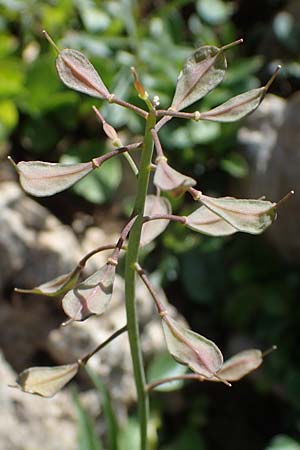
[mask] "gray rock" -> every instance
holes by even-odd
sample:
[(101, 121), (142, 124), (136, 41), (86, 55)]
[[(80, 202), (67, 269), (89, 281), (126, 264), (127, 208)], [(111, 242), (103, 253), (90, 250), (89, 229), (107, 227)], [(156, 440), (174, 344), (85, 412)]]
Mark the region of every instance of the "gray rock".
[(265, 195), (269, 200), (278, 201), (291, 190), (295, 190), (296, 195), (285, 204), (279, 207), (277, 220), (268, 231), (268, 236), (281, 255), (289, 262), (300, 262), (300, 239), (299, 235), (300, 217), (300, 117), (300, 93), (296, 93), (287, 101), (273, 95), (268, 95), (256, 112), (248, 118), (244, 126), (239, 130), (239, 139), (244, 153), (250, 165), (250, 174), (241, 186), (235, 188), (235, 193), (246, 197), (255, 198)]
[(74, 450), (77, 446), (76, 415), (74, 405), (69, 392), (65, 390), (59, 393), (53, 399), (44, 399), (40, 397), (27, 394), (8, 386), (15, 383), (15, 375), (8, 364), (0, 352), (0, 376), (1, 380), (0, 389), (0, 448), (4, 450), (27, 450), (31, 449), (56, 450)]

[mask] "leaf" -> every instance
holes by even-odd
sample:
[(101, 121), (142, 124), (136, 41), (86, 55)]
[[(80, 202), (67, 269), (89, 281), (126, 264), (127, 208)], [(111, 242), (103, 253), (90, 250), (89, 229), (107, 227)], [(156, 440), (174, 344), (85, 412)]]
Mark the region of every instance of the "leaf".
[(171, 108), (177, 111), (179, 111), (183, 109), (202, 98), (218, 85), (223, 80), (227, 66), (226, 58), (225, 58), (223, 50), (213, 46), (202, 46), (195, 51), (185, 62), (183, 69), (178, 78), (175, 94), (172, 103)]
[(221, 352), (217, 346), (213, 342), (189, 329), (183, 327), (168, 317), (164, 316), (163, 319), (163, 328), (168, 349), (172, 356), (179, 362), (188, 366), (192, 370), (198, 374), (203, 376), (206, 378), (211, 378), (219, 371), (223, 363), (223, 357)]
[(111, 299), (112, 292), (115, 275), (115, 265), (107, 263), (101, 268), (88, 278), (66, 294), (62, 301), (62, 305), (65, 312), (72, 320), (79, 321), (85, 320), (85, 319), (94, 314), (99, 315), (105, 311)]
[(102, 406), (106, 424), (108, 445), (109, 450), (118, 450), (118, 438), (119, 430), (117, 418), (115, 414), (113, 406), (110, 395), (105, 385), (102, 381), (100, 376), (90, 369), (91, 368), (86, 364), (85, 369), (89, 376), (97, 389), (101, 399), (101, 406)]
[[(160, 215), (167, 214), (171, 214), (172, 212), (170, 203), (167, 198), (163, 197), (159, 197), (155, 195), (148, 195), (146, 198), (144, 213), (144, 216)], [(141, 246), (145, 246), (152, 241), (165, 230), (169, 223), (169, 220), (165, 219), (161, 219), (148, 222), (143, 225), (141, 237)]]
[[(237, 381), (256, 369), (261, 365), (263, 360), (261, 351), (256, 349), (250, 349), (238, 353), (226, 361), (218, 373), (218, 376), (228, 381)], [(219, 381), (218, 379), (213, 381)]]
[(214, 198), (202, 195), (200, 201), (210, 210), (224, 220), (238, 231), (240, 231), (252, 234), (261, 234), (266, 228), (270, 226), (273, 221), (276, 217), (276, 204), (269, 201), (252, 199), (237, 199), (229, 197)]
[(252, 112), (259, 106), (263, 99), (267, 91), (265, 87), (250, 90), (232, 98), (223, 104), (211, 110), (206, 112), (202, 112), (200, 118), (204, 120), (214, 121), (219, 122), (233, 122), (239, 120)]
[(273, 438), (270, 444), (264, 449), (267, 450), (300, 450), (300, 443), (295, 441), (295, 440), (290, 437), (286, 435), (278, 435), (274, 437)]
[(239, 231), (223, 219), (204, 206), (202, 206), (186, 217), (186, 226), (191, 229), (198, 232), (211, 236), (225, 236), (230, 235)]
[(34, 196), (39, 197), (49, 196), (65, 190), (84, 177), (95, 168), (91, 162), (75, 164), (70, 164), (52, 163), (37, 161), (31, 161), (27, 162), (21, 161), (16, 166), (20, 179), (21, 185), (26, 192)]
[(49, 281), (31, 289), (25, 289), (15, 288), (15, 291), (21, 293), (42, 295), (49, 296), (58, 296), (66, 292), (73, 287), (77, 280), (80, 272), (81, 271), (76, 269), (66, 274), (61, 275)]
[[(170, 355), (167, 351), (155, 357), (148, 367), (148, 382), (152, 382), (164, 378), (186, 374), (187, 367), (177, 363)], [(183, 380), (176, 380), (157, 386), (154, 390), (166, 392), (174, 391), (179, 389), (183, 386), (184, 382)]]
[(39, 395), (43, 397), (52, 397), (66, 385), (77, 373), (79, 369), (79, 364), (77, 363), (50, 367), (34, 367), (25, 370), (19, 374), (16, 381), (19, 388), (25, 392)]
[(94, 67), (86, 57), (79, 51), (71, 49), (65, 49), (60, 52), (56, 60), (56, 67), (60, 78), (66, 86), (94, 97), (102, 99), (107, 99), (110, 95), (110, 94)]
[(78, 450), (103, 450), (102, 444), (98, 437), (96, 432), (96, 428), (90, 417), (83, 406), (80, 400), (78, 393), (74, 390), (73, 396), (77, 410), (78, 418), (77, 431), (78, 429)]
[(160, 189), (164, 191), (171, 191), (174, 196), (182, 195), (190, 187), (196, 184), (195, 180), (177, 171), (167, 164), (167, 160), (161, 159), (157, 164), (154, 177), (154, 184)]

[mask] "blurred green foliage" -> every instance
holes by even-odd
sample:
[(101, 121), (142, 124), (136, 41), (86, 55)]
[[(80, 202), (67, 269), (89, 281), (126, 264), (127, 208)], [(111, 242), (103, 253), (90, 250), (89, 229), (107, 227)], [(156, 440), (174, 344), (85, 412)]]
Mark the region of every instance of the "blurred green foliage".
[[(142, 2), (135, 0), (104, 1), (88, 0), (0, 0), (0, 155), (4, 158), (9, 152), (15, 160), (41, 159), (49, 161), (85, 161), (108, 150), (108, 144), (91, 108), (94, 100), (64, 88), (55, 71), (55, 53), (42, 36), (42, 29), (46, 29), (60, 47), (71, 47), (82, 50), (100, 72), (103, 80), (110, 90), (124, 99), (140, 105), (132, 86), (129, 66), (135, 66), (150, 95), (159, 95), (162, 109), (169, 106), (178, 74), (185, 59), (197, 45), (208, 44), (223, 45), (244, 34), (246, 41), (245, 48), (234, 48), (228, 53), (229, 67), (225, 80), (199, 106), (200, 110), (206, 110), (245, 90), (253, 88), (266, 81), (278, 61), (283, 60), (286, 66), (279, 80), (279, 92), (287, 94), (300, 87), (299, 38), (299, 24), (285, 1), (267, 0), (260, 2), (214, 0)], [(196, 449), (252, 450), (256, 448), (270, 450), (297, 450), (298, 444), (291, 439), (299, 437), (300, 373), (300, 357), (298, 352), (300, 311), (299, 304), (300, 277), (298, 267), (290, 267), (283, 263), (262, 237), (236, 236), (224, 239), (216, 239), (189, 233), (178, 224), (171, 224), (152, 253), (147, 258), (148, 267), (157, 271), (168, 291), (170, 299), (185, 315), (194, 329), (211, 338), (230, 356), (236, 341), (265, 349), (276, 343), (280, 349), (267, 359), (259, 375), (244, 382), (231, 393), (220, 394), (224, 387), (188, 386), (184, 388), (185, 405), (173, 412), (167, 407), (172, 401), (172, 393), (154, 395), (154, 403), (158, 416), (165, 418), (167, 425), (159, 437), (166, 450)], [(199, 180), (201, 187), (215, 194), (226, 195), (231, 176), (239, 178), (247, 175), (248, 167), (236, 146), (236, 133), (240, 124), (187, 123), (179, 119), (170, 122), (161, 132), (162, 142), (172, 166)], [(113, 200), (121, 180), (122, 170), (120, 161), (112, 161), (106, 168), (83, 180), (74, 189), (74, 199), (78, 194), (88, 202), (100, 204)], [(96, 103), (106, 119), (119, 130), (125, 143), (143, 131), (143, 122), (131, 113), (116, 106)], [(81, 449), (93, 449), (93, 432), (79, 402), (81, 430)], [(136, 436), (136, 424), (133, 419), (120, 435), (121, 449), (132, 448), (132, 436)], [(164, 371), (177, 370), (161, 363), (152, 361), (149, 373), (158, 378), (158, 366)], [(228, 429), (246, 430), (224, 439), (222, 424), (230, 417)], [(183, 206), (182, 199), (170, 199), (175, 209), (187, 214), (192, 205)], [(248, 402), (256, 409), (256, 418), (247, 416)], [(257, 432), (257, 419), (272, 423)], [(292, 437), (272, 437), (282, 433)]]

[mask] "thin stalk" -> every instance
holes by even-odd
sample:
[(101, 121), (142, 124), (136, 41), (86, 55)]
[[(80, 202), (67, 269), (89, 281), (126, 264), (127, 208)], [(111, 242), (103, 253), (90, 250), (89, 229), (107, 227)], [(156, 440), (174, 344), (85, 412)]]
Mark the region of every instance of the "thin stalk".
[(193, 113), (175, 111), (175, 110), (170, 109), (168, 110), (158, 110), (156, 111), (157, 117), (163, 117), (163, 116), (179, 118), (188, 119), (197, 119), (200, 113), (198, 112), (200, 111), (191, 112)]
[(125, 289), (128, 332), (135, 381), (137, 393), (138, 410), (141, 440), (141, 450), (147, 450), (148, 446), (147, 441), (147, 424), (149, 417), (149, 400), (145, 388), (146, 383), (139, 333), (138, 320), (136, 308), (135, 291), (135, 264), (138, 260), (145, 201), (147, 193), (151, 168), (151, 162), (153, 151), (153, 142), (151, 133), (151, 129), (155, 126), (156, 120), (154, 112), (150, 111), (147, 118), (144, 140), (138, 179), (137, 192), (133, 214), (138, 216), (131, 230), (128, 242), (125, 267)]
[(80, 365), (85, 365), (91, 357), (95, 355), (96, 353), (102, 349), (112, 341), (116, 338), (123, 333), (127, 331), (127, 325), (126, 325), (119, 329), (115, 332), (103, 342), (99, 345), (92, 351), (79, 360)]
[(186, 216), (181, 216), (170, 214), (157, 214), (149, 216), (144, 216), (144, 222), (147, 222), (155, 220), (161, 220), (163, 219), (181, 223), (181, 224), (185, 225), (187, 221), (187, 220)]
[(136, 106), (117, 97), (113, 94), (108, 98), (109, 103), (113, 103), (125, 108), (133, 111), (137, 114), (145, 119), (147, 119), (148, 113), (144, 110)]
[(192, 380), (203, 381), (206, 379), (200, 375), (196, 374), (184, 374), (182, 375), (172, 376), (157, 380), (147, 384), (146, 389), (148, 392), (163, 384), (179, 380)]

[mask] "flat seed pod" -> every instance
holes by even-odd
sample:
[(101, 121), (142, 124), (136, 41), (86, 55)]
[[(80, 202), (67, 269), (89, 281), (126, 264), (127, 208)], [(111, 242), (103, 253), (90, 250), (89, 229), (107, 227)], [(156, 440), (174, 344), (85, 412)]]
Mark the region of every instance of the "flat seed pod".
[(276, 204), (265, 200), (247, 199), (237, 199), (229, 197), (214, 198), (202, 195), (200, 201), (209, 209), (223, 219), (238, 231), (240, 231), (252, 234), (261, 234), (265, 229), (271, 225), (276, 216)]
[(154, 177), (154, 184), (160, 189), (164, 191), (171, 191), (175, 196), (183, 194), (190, 187), (195, 185), (196, 181), (190, 177), (186, 176), (172, 168), (165, 160), (160, 160), (157, 164)]
[(211, 236), (225, 236), (230, 235), (239, 231), (223, 219), (204, 206), (202, 206), (196, 210), (192, 213), (186, 217), (186, 226), (191, 229), (198, 232)]
[[(256, 349), (250, 349), (241, 352), (232, 357), (226, 361), (218, 373), (218, 376), (228, 381), (237, 381), (250, 373), (259, 367), (262, 363), (263, 359), (261, 351)], [(218, 379), (213, 381), (219, 381)]]
[(78, 91), (89, 95), (96, 98), (107, 99), (110, 94), (94, 67), (86, 57), (79, 51), (72, 49), (64, 49), (59, 54), (56, 60), (56, 66), (58, 74), (60, 78), (66, 86)]
[(25, 162), (21, 161), (16, 166), (20, 179), (21, 185), (26, 192), (34, 196), (39, 197), (49, 196), (62, 191), (68, 188), (84, 177), (94, 169), (92, 162), (73, 164), (49, 163), (48, 162), (34, 161)]
[(164, 317), (163, 320), (163, 328), (168, 349), (172, 356), (179, 362), (188, 366), (192, 370), (198, 374), (208, 378), (213, 377), (220, 369), (223, 363), (223, 357), (221, 352), (217, 346), (213, 342), (189, 329), (183, 327), (177, 323), (172, 319)]
[(43, 397), (52, 397), (66, 385), (77, 373), (79, 369), (79, 364), (77, 363), (72, 364), (50, 367), (34, 367), (25, 370), (19, 374), (16, 381), (19, 388), (25, 392), (39, 395)]
[[(144, 213), (144, 216), (160, 215), (165, 214), (171, 214), (172, 212), (171, 206), (169, 201), (165, 197), (161, 197), (154, 195), (148, 195), (146, 198)], [(169, 223), (169, 220), (165, 219), (160, 219), (147, 222), (143, 226), (141, 236), (141, 246), (144, 246), (151, 242), (159, 235), (165, 230)]]
[(92, 315), (100, 315), (105, 311), (111, 299), (115, 274), (115, 265), (110, 264), (106, 264), (96, 272), (65, 295), (62, 301), (62, 305), (65, 312), (72, 320), (78, 321), (82, 321)]
[(79, 275), (80, 271), (73, 270), (73, 271), (63, 275), (57, 277), (32, 289), (22, 289), (16, 288), (15, 291), (21, 293), (43, 295), (48, 296), (52, 296), (56, 297), (66, 292), (73, 287), (77, 280)]
[(201, 119), (206, 120), (220, 122), (233, 122), (239, 120), (252, 112), (259, 106), (263, 99), (267, 91), (265, 87), (261, 87), (263, 88), (254, 89), (234, 97), (223, 104), (207, 112), (201, 112)]
[(183, 109), (202, 98), (218, 85), (223, 80), (227, 66), (226, 58), (222, 50), (214, 46), (202, 46), (195, 51), (185, 62), (183, 69), (178, 78), (175, 94), (172, 103), (171, 108), (177, 111), (179, 111)]

